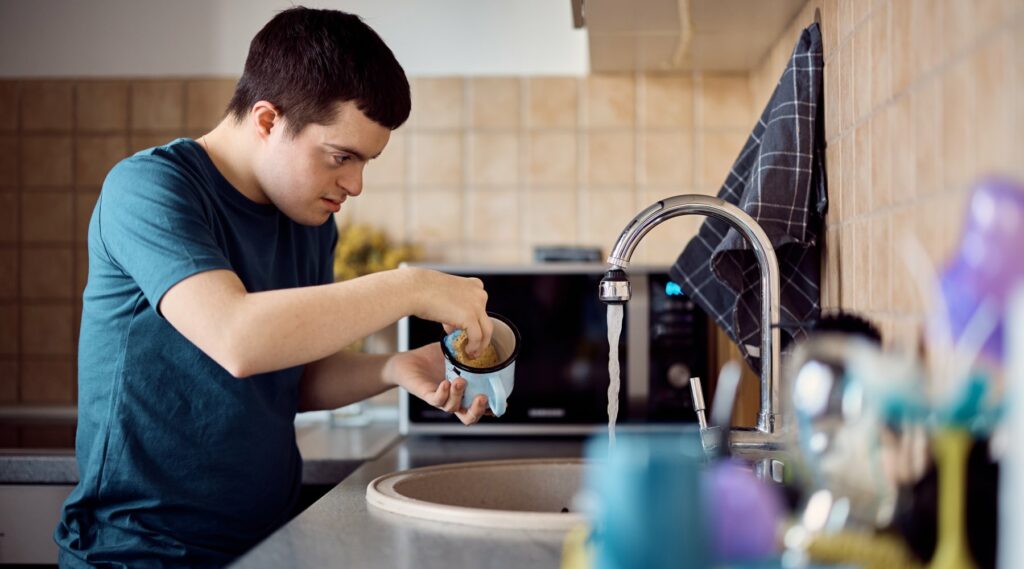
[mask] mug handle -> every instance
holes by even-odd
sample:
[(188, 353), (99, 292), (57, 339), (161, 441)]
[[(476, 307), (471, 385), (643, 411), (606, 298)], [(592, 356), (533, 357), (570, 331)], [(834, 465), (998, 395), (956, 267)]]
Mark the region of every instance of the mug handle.
[(494, 395), (489, 402), (489, 406), (494, 413), (496, 417), (502, 416), (506, 409), (506, 400), (508, 395), (503, 383), (498, 375), (491, 375), (488, 379)]

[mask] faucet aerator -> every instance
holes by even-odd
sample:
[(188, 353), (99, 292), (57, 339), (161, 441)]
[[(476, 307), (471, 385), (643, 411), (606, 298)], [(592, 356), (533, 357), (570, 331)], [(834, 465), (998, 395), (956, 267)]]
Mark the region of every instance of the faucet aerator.
[(631, 290), (629, 281), (624, 271), (616, 267), (607, 271), (599, 284), (599, 297), (602, 302), (612, 305), (622, 305), (629, 301), (631, 297)]

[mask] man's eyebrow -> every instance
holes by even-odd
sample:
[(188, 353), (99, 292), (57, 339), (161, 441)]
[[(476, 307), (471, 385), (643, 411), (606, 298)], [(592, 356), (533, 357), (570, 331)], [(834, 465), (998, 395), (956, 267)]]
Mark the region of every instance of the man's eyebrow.
[(368, 158), (362, 153), (352, 148), (334, 144), (332, 143), (324, 143), (324, 145), (332, 148), (339, 151), (348, 153), (353, 155), (357, 158), (362, 161), (370, 160), (376, 158), (380, 155), (379, 153), (375, 156)]

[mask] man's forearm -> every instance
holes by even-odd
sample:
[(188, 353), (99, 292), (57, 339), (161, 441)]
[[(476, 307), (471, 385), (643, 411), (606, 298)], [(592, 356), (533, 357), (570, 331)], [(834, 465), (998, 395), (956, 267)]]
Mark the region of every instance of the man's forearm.
[(392, 386), (383, 379), (383, 369), (390, 355), (373, 355), (345, 350), (307, 365), (300, 383), (299, 411), (308, 411), (333, 409), (371, 397), (387, 390)]
[(356, 341), (390, 324), (413, 310), (415, 286), (409, 268), (372, 274), (345, 282), (326, 285), (249, 293), (235, 274), (228, 271), (212, 271), (190, 277), (169, 290), (161, 303), (161, 310), (174, 327), (237, 378), (318, 361), (331, 356)]
[(397, 271), (387, 271), (348, 281), (329, 285), (246, 294), (240, 312), (243, 316), (235, 329), (237, 344), (245, 368), (242, 375), (249, 375), (319, 360), (338, 352), (345, 347), (394, 322), (409, 312), (405, 302), (411, 291), (403, 290), (407, 285)]

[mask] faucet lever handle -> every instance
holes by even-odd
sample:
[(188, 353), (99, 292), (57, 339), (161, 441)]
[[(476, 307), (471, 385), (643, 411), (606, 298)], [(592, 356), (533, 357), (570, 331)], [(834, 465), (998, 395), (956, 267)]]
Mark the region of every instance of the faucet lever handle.
[(693, 403), (693, 407), (698, 419), (699, 426), (702, 430), (707, 428), (707, 421), (705, 413), (705, 403), (701, 385), (701, 381), (699, 377), (691, 377), (689, 381), (691, 390), (691, 395)]

